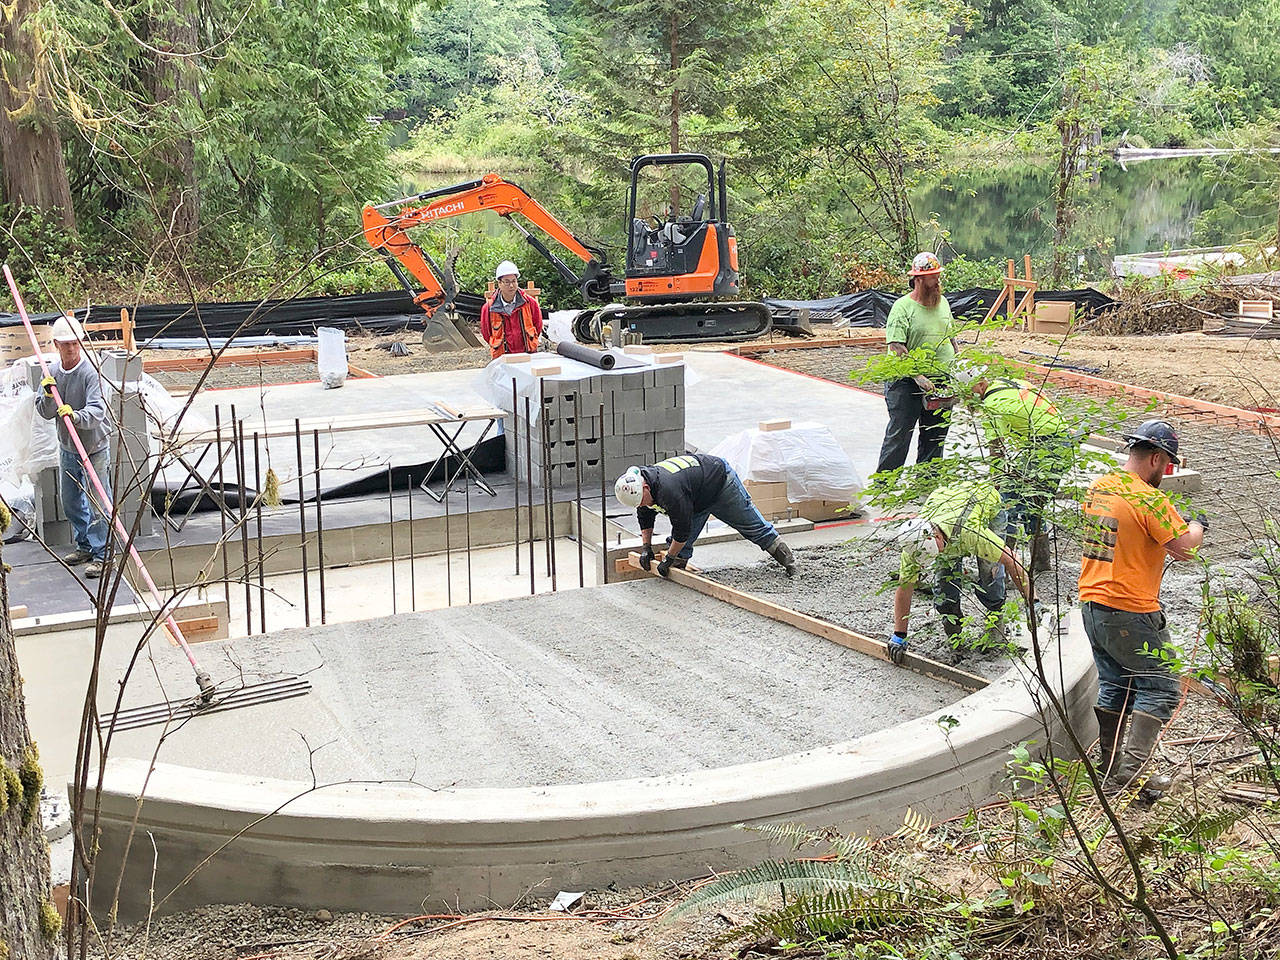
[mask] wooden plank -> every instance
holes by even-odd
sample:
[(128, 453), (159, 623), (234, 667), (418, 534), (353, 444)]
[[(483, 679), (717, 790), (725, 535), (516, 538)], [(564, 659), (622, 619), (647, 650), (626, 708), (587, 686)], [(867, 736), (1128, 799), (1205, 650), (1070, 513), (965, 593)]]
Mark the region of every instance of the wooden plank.
[(296, 348), (286, 350), (256, 351), (225, 353), (213, 360), (212, 355), (144, 360), (144, 370), (149, 372), (160, 371), (190, 372), (203, 370), (211, 365), (217, 366), (236, 365), (246, 366), (314, 362), (316, 358), (315, 348)]
[(761, 432), (769, 432), (787, 430), (791, 428), (792, 424), (791, 419), (776, 419), (766, 420), (758, 422), (758, 430)]
[(177, 624), (184, 634), (206, 632), (216, 630), (219, 625), (219, 619), (217, 615), (198, 617), (178, 620)]
[[(806, 632), (884, 661), (890, 661), (883, 643), (823, 620), (781, 606), (759, 597), (736, 590), (689, 571), (675, 568), (669, 571), (668, 579), (746, 610), (795, 627)], [(985, 688), (990, 683), (987, 679), (909, 652), (903, 665), (919, 673), (957, 685), (971, 692)], [(640, 570), (638, 555), (633, 552), (627, 558), (628, 567)], [(660, 576), (654, 568), (653, 575)]]
[(8, 614), (11, 620), (22, 618), (26, 618), (28, 615), (28, 605), (16, 605), (8, 607)]

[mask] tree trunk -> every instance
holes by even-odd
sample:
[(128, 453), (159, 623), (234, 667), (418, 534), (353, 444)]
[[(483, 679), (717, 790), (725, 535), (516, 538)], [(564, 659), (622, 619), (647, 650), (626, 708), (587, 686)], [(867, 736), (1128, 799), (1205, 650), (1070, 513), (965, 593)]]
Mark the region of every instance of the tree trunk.
[(49, 860), (39, 808), (41, 784), (38, 762), (28, 729), (8, 605), (7, 579), (0, 559), (0, 739), (1, 794), (6, 795), (0, 801), (0, 955), (15, 960), (39, 960), (53, 956), (57, 930), (49, 899), (50, 887)]
[(64, 156), (48, 92), (40, 88), (34, 68), (36, 46), (25, 23), (38, 6), (40, 0), (14, 0), (11, 6), (0, 5), (0, 153), (4, 155), (3, 182), (5, 199), (16, 209), (27, 207), (57, 216), (62, 225), (71, 231), (76, 228)]
[[(155, 55), (152, 71), (152, 92), (163, 124), (161, 146), (158, 154), (157, 199), (161, 231), (170, 234), (180, 254), (193, 243), (200, 224), (200, 197), (196, 175), (193, 139), (187, 131), (183, 116), (189, 99), (195, 96), (196, 64), (190, 59)], [(179, 0), (152, 25), (152, 35), (158, 48), (176, 53), (189, 53), (197, 49), (198, 33), (197, 14), (193, 0)]]

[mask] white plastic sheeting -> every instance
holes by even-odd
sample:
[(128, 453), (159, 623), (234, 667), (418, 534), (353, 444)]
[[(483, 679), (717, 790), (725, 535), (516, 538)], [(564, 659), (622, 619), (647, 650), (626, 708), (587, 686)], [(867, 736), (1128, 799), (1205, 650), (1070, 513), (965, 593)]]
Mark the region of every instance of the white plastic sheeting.
[(4, 481), (7, 489), (17, 488), (24, 478), (34, 478), (41, 469), (58, 465), (58, 450), (55, 423), (51, 420), (46, 420), (35, 411), (35, 391), (29, 386), (26, 362), (18, 362), (5, 369), (0, 377), (0, 480)]
[(331, 389), (340, 387), (344, 384), (348, 374), (348, 365), (344, 331), (330, 327), (318, 327), (317, 332), (318, 341), (317, 352), (317, 364), (321, 383), (324, 388)]
[(727, 438), (709, 452), (725, 459), (743, 480), (787, 483), (787, 499), (793, 503), (820, 499), (853, 503), (865, 486), (851, 460), (828, 427), (818, 423), (799, 423), (786, 430), (763, 431), (754, 428), (742, 431)]

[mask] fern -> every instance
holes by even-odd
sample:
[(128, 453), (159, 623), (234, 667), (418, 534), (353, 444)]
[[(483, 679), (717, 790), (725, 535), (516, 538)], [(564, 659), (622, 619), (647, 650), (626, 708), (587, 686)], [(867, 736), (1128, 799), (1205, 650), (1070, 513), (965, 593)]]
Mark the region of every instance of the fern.
[(1231, 774), (1232, 779), (1237, 782), (1255, 783), (1266, 786), (1274, 786), (1280, 782), (1280, 772), (1272, 768), (1265, 763), (1250, 764)]
[(1165, 857), (1173, 857), (1191, 847), (1203, 847), (1211, 843), (1233, 826), (1245, 815), (1243, 810), (1223, 808), (1207, 816), (1189, 812), (1160, 831), (1159, 836)]
[(769, 861), (721, 878), (697, 890), (678, 907), (666, 916), (671, 920), (734, 899), (748, 900), (781, 891), (801, 897), (837, 890), (845, 891), (852, 890), (864, 897), (867, 892), (893, 890), (897, 887), (871, 875), (863, 865), (839, 861)]
[(780, 941), (807, 942), (821, 938), (832, 940), (843, 938), (856, 930), (875, 929), (911, 919), (913, 911), (905, 891), (883, 889), (871, 891), (844, 889), (800, 896), (776, 910), (760, 915), (744, 928), (733, 931), (734, 939), (745, 937), (755, 940), (773, 938)]
[(932, 820), (926, 816), (918, 813), (908, 807), (904, 815), (903, 826), (893, 835), (907, 840), (918, 846), (925, 846), (932, 828)]
[(827, 847), (840, 861), (864, 858), (870, 850), (870, 839), (865, 836), (846, 837), (833, 827), (829, 827), (812, 830), (800, 824), (787, 823), (779, 824), (766, 823), (757, 825), (740, 824), (740, 827), (762, 835), (771, 842), (787, 846), (795, 853), (807, 847)]

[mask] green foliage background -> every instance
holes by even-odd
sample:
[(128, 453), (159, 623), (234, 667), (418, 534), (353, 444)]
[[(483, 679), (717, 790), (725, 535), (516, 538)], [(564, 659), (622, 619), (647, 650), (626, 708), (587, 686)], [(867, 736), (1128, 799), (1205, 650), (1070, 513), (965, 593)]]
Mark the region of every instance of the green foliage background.
[[(747, 293), (817, 298), (897, 279), (915, 249), (940, 248), (970, 225), (915, 208), (922, 188), (949, 177), (994, 175), (1014, 163), (1076, 171), (1045, 191), (1043, 222), (1059, 224), (1054, 256), (1065, 283), (1101, 272), (1114, 241), (1089, 213), (1116, 201), (1097, 186), (1096, 165), (1113, 144), (1273, 146), (1280, 99), (1280, 0), (976, 0), (738, 0), (710, 5), (674, 0), (209, 0), (39, 1), (25, 28), (35, 40), (68, 167), (77, 224), (74, 236), (55, 228), (49, 212), (1, 205), (0, 251), (30, 280), (39, 263), (51, 297), (74, 300), (130, 293), (136, 299), (247, 295), (278, 290), (391, 288), (394, 279), (371, 257), (358, 230), (361, 204), (496, 172), (523, 185), (581, 237), (620, 249), (627, 171), (632, 156), (678, 148), (730, 161), (730, 217), (737, 230)], [(460, 274), (472, 289), (487, 279), (491, 262), (509, 255), (566, 306), (575, 294), (501, 224), (456, 221), (423, 246), (461, 245)], [(1203, 213), (1206, 230), (1276, 202), (1276, 164), (1262, 156), (1242, 171), (1205, 164), (1205, 177), (1236, 177), (1233, 196)], [(997, 265), (957, 263), (949, 283), (995, 282)], [(181, 205), (198, 210), (198, 226), (174, 242), (164, 228)], [(1256, 218), (1256, 241), (1275, 234), (1274, 218)]]

